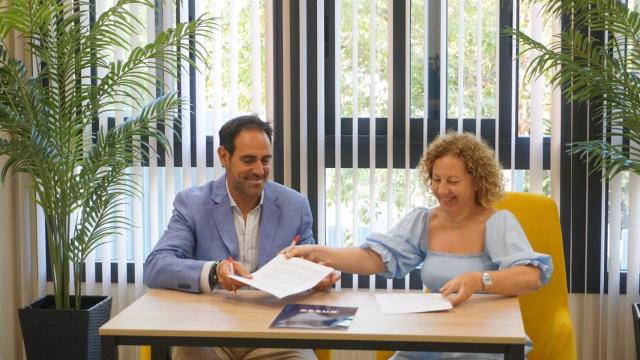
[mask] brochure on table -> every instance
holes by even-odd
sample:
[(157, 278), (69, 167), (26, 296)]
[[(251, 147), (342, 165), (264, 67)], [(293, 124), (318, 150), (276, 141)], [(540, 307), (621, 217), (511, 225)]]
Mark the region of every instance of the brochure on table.
[(357, 310), (357, 307), (328, 306), (324, 305), (301, 304), (287, 304), (269, 327), (274, 328), (293, 328), (316, 329), (331, 329), (346, 330), (351, 323)]

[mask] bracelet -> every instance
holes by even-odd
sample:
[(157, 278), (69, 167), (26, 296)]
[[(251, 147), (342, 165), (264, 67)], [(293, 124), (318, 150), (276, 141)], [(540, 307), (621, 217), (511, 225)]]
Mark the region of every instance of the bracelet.
[(217, 270), (219, 265), (222, 261), (218, 260), (217, 260), (212, 263), (209, 274), (209, 281), (210, 289), (213, 290), (215, 286), (217, 286), (219, 282)]

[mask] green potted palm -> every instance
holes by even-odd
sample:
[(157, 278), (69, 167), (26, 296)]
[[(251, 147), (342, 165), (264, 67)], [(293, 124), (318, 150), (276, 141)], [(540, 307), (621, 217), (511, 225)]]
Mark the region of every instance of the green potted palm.
[[(548, 72), (552, 74), (550, 78), (551, 84), (562, 88), (567, 100), (589, 105), (596, 118), (607, 119), (601, 139), (572, 143), (568, 151), (592, 162), (595, 171), (602, 169), (604, 177), (611, 178), (623, 171), (630, 171), (640, 175), (640, 76), (640, 14), (617, 0), (548, 0), (541, 3), (543, 13), (556, 17), (567, 15), (572, 22), (570, 27), (557, 35), (553, 43), (546, 45), (536, 41), (520, 31), (511, 29), (510, 33), (516, 36), (522, 53), (533, 51), (534, 55), (527, 71), (527, 76), (539, 76)], [(608, 34), (606, 39), (599, 38), (601, 34)]]
[[(83, 263), (91, 251), (130, 225), (121, 210), (128, 197), (139, 194), (140, 188), (130, 169), (135, 162), (139, 164), (145, 150), (155, 154), (150, 141), (155, 140), (158, 146), (169, 151), (168, 140), (157, 125), (175, 127), (172, 121), (183, 101), (175, 92), (167, 91), (161, 96), (155, 96), (156, 86), (165, 87), (155, 75), (158, 68), (168, 77), (176, 77), (182, 66), (193, 65), (193, 56), (204, 60), (201, 43), (193, 41), (209, 34), (215, 25), (212, 18), (202, 17), (157, 34), (154, 41), (144, 46), (132, 48), (130, 40), (143, 25), (131, 10), (136, 6), (154, 8), (154, 0), (118, 0), (90, 24), (89, 20), (95, 10), (90, 1), (14, 0), (0, 6), (0, 33), (3, 39), (13, 32), (22, 36), (38, 70), (31, 74), (23, 62), (9, 55), (5, 42), (0, 43), (0, 135), (0, 157), (6, 160), (1, 172), (2, 180), (10, 173), (21, 172), (31, 176), (34, 199), (44, 212), (47, 243), (54, 293), (26, 306), (18, 311), (28, 358), (99, 358), (98, 327), (109, 319), (112, 298), (81, 296)], [(132, 109), (132, 117), (109, 129), (90, 130), (101, 116), (124, 108)], [(109, 60), (115, 50), (127, 55), (121, 60)]]

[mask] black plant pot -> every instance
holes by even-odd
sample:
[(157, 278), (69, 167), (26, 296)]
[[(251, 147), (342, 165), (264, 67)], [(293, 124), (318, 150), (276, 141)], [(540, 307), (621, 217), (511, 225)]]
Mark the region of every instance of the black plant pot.
[[(19, 319), (27, 357), (29, 360), (50, 359), (100, 360), (100, 338), (98, 332), (99, 327), (109, 320), (112, 303), (112, 298), (104, 296), (81, 296), (81, 310), (55, 310), (55, 299), (53, 295), (46, 295), (38, 300), (18, 310)], [(74, 296), (71, 296), (71, 304), (75, 303)]]

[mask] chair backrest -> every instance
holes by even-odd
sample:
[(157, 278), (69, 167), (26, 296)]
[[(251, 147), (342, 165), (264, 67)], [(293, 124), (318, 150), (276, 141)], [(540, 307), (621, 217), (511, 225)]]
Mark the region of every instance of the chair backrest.
[(551, 255), (554, 267), (553, 274), (548, 284), (535, 292), (519, 297), (520, 305), (526, 332), (534, 344), (533, 351), (529, 354), (528, 359), (576, 359), (576, 348), (574, 334), (568, 306), (568, 296), (562, 236), (557, 207), (551, 198), (529, 193), (508, 192), (504, 198), (494, 206), (498, 209), (506, 209), (513, 213), (520, 223), (534, 251)]
[(636, 358), (636, 359), (640, 360), (640, 303), (634, 303), (633, 305), (632, 303), (633, 324), (635, 336)]

